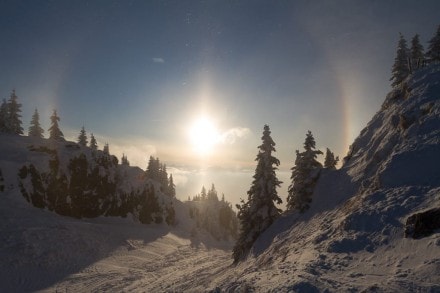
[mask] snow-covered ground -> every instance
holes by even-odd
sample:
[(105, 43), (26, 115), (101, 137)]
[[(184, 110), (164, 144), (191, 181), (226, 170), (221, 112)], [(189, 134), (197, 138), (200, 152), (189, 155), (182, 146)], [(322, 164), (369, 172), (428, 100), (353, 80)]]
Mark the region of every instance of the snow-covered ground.
[(209, 286), (211, 277), (226, 269), (232, 262), (230, 249), (231, 243), (213, 241), (207, 234), (191, 235), (187, 230), (165, 225), (141, 225), (128, 219), (112, 218), (103, 218), (80, 220), (60, 216), (48, 211), (31, 207), (19, 193), (9, 192), (1, 194), (0, 203), (0, 257), (2, 265), (0, 267), (0, 292), (24, 292), (40, 290), (50, 292), (90, 292), (96, 291), (129, 292), (202, 291)]

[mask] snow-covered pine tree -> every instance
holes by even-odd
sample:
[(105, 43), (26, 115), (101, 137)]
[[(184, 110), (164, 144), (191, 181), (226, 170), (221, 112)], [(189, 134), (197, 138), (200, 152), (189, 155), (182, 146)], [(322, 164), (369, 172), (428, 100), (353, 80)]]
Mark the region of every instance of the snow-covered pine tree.
[(328, 147), (326, 150), (326, 154), (324, 162), (324, 168), (331, 169), (331, 170), (335, 170), (336, 168), (336, 166), (339, 161), (339, 156), (335, 157), (333, 151), (332, 153)]
[(51, 126), (49, 129), (49, 139), (57, 140), (60, 141), (64, 140), (64, 136), (62, 132), (59, 127), (58, 123), (60, 120), (59, 116), (57, 115), (57, 111), (53, 109), (53, 113), (51, 117), (50, 118), (51, 122)]
[(98, 149), (97, 141), (96, 140), (92, 132), (91, 134), (90, 141), (90, 145), (89, 145), (92, 150), (95, 151)]
[(44, 131), (39, 122), (39, 114), (37, 109), (35, 109), (34, 113), (31, 120), (29, 129), (28, 130), (28, 135), (32, 137), (44, 138), (43, 137), (43, 135)]
[(426, 55), (427, 59), (431, 62), (440, 62), (440, 24), (437, 29), (436, 33), (433, 37), (429, 42), (428, 51), (427, 49)]
[(173, 177), (172, 174), (170, 174), (168, 184), (168, 194), (171, 198), (175, 198), (176, 194), (176, 192), (175, 187), (176, 187), (173, 181)]
[(313, 190), (319, 175), (322, 165), (317, 160), (317, 156), (323, 153), (319, 150), (315, 150), (316, 144), (311, 131), (308, 131), (304, 144), (305, 151), (300, 153), (297, 149), (296, 154), (295, 166), (291, 168), (292, 172), (291, 178), (292, 182), (288, 189), (287, 208), (289, 210), (295, 209), (303, 212), (309, 208), (312, 198)]
[(420, 43), (419, 36), (420, 35), (416, 34), (411, 41), (410, 57), (411, 61), (411, 66), (413, 70), (417, 69), (423, 65), (424, 58), (423, 47)]
[(238, 213), (238, 217), (241, 224), (241, 229), (236, 243), (233, 249), (233, 254), (234, 262), (236, 263), (243, 259), (249, 252), (253, 244), (260, 234), (268, 228), (280, 214), (281, 210), (274, 204), (278, 204), (282, 203), (282, 199), (278, 196), (276, 188), (279, 187), (282, 182), (277, 179), (276, 174), (277, 167), (281, 162), (271, 154), (275, 151), (275, 143), (270, 135), (271, 133), (268, 125), (265, 124), (262, 139), (262, 144), (258, 147), (259, 151), (256, 158), (257, 165), (252, 184), (248, 192), (248, 198), (246, 202), (241, 200), (242, 205), (237, 205)]
[(21, 126), (22, 122), (20, 113), (22, 104), (18, 103), (18, 98), (15, 92), (15, 90), (13, 90), (7, 103), (8, 113), (6, 123), (7, 132), (9, 133), (18, 134), (23, 134), (23, 129)]
[(3, 99), (2, 103), (0, 106), (0, 132), (8, 132), (7, 129), (8, 111), (8, 106), (6, 100), (7, 99)]
[(84, 125), (81, 129), (80, 133), (78, 137), (78, 144), (84, 147), (86, 147), (88, 142), (87, 139), (86, 131), (85, 130)]
[(394, 87), (400, 85), (403, 80), (409, 75), (408, 58), (408, 52), (407, 43), (402, 34), (401, 33), (399, 38), (396, 55), (392, 69), (392, 76), (390, 79), (392, 82), (391, 86)]

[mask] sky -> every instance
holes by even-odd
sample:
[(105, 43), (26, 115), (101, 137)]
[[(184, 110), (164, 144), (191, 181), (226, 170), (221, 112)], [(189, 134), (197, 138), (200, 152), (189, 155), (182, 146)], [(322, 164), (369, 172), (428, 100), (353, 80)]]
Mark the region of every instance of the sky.
[(214, 183), (218, 192), (234, 204), (247, 196), (256, 164), (255, 159), (265, 123), (269, 125), (276, 145), (276, 156), (281, 162), (277, 176), (284, 182), (277, 193), (285, 200), (296, 149), (301, 150), (307, 130), (312, 130), (318, 149), (324, 151), (327, 147), (340, 157), (344, 157), (350, 145), (366, 124), (379, 109), (390, 87), (389, 79), (400, 32), (409, 41), (417, 32), (425, 48), (439, 25), (440, 1), (375, 0), (365, 1), (346, 0), (326, 1), (121, 1), (102, 0), (98, 1), (0, 0), (0, 98), (8, 98), (14, 88), (22, 106), (23, 125), (26, 134), (34, 109), (38, 108), (41, 123), (47, 134), (50, 115), (55, 108), (61, 118), (60, 126), (67, 139), (75, 141), (82, 126), (96, 137), (100, 148), (109, 143), (111, 153), (120, 158), (124, 152), (131, 164), (145, 169), (150, 155), (158, 157), (173, 175), (179, 199), (186, 199)]

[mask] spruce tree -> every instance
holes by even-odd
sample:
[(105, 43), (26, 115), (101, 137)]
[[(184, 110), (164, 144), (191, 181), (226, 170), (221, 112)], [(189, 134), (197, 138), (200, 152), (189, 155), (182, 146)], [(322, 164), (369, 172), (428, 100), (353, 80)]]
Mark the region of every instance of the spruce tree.
[(0, 106), (0, 132), (8, 132), (7, 124), (9, 113), (8, 109), (8, 105), (6, 101), (6, 99), (3, 99), (2, 103)]
[(168, 190), (168, 194), (171, 198), (175, 198), (176, 194), (176, 192), (175, 187), (176, 187), (173, 181), (173, 177), (171, 173), (169, 177)]
[(281, 211), (275, 204), (283, 203), (276, 190), (282, 182), (277, 179), (276, 174), (277, 167), (281, 162), (271, 154), (275, 151), (275, 143), (270, 135), (271, 133), (268, 125), (265, 124), (262, 139), (262, 144), (258, 147), (259, 151), (256, 158), (257, 164), (251, 187), (247, 193), (248, 197), (247, 201), (241, 200), (241, 205), (237, 205), (238, 215), (241, 225), (240, 233), (237, 241), (233, 249), (233, 257), (235, 263), (243, 259), (249, 252), (253, 244), (260, 234), (266, 230), (276, 219), (280, 215)]
[(39, 122), (39, 114), (36, 108), (35, 110), (31, 120), (30, 125), (28, 132), (28, 135), (32, 137), (44, 138), (43, 137), (43, 135), (44, 131)]
[(51, 126), (49, 129), (49, 139), (60, 141), (64, 140), (64, 136), (62, 132), (59, 127), (58, 123), (60, 120), (59, 116), (57, 115), (57, 111), (53, 109), (53, 113), (51, 117), (50, 118), (51, 122)]
[(85, 130), (84, 125), (81, 129), (80, 133), (78, 137), (78, 141), (79, 145), (84, 146), (82, 147), (86, 147), (88, 142), (87, 139), (86, 131)]
[(8, 112), (6, 123), (7, 132), (9, 133), (18, 134), (23, 134), (23, 129), (21, 126), (22, 122), (20, 113), (22, 104), (18, 103), (18, 98), (16, 94), (14, 89), (11, 94), (7, 104)]
[(439, 25), (436, 33), (433, 37), (429, 42), (428, 51), (427, 49), (426, 55), (427, 59), (432, 62), (439, 62), (440, 60), (440, 25)]
[(411, 41), (411, 43), (410, 56), (412, 69), (417, 69), (422, 66), (424, 60), (423, 47), (420, 43), (419, 36), (420, 35), (416, 34)]
[(304, 212), (310, 207), (310, 203), (312, 200), (313, 189), (319, 176), (319, 172), (323, 166), (317, 160), (317, 156), (323, 153), (319, 150), (315, 150), (316, 144), (311, 131), (308, 131), (304, 144), (305, 151), (300, 153), (297, 149), (296, 154), (295, 166), (291, 168), (292, 172), (291, 178), (292, 182), (288, 189), (287, 208), (290, 210), (295, 209)]
[(403, 80), (409, 75), (408, 58), (408, 52), (407, 43), (402, 34), (400, 34), (399, 42), (398, 43), (396, 56), (394, 60), (394, 63), (392, 69), (392, 76), (390, 79), (392, 82), (391, 86), (394, 87), (400, 85)]
[(339, 157), (337, 157), (335, 158), (333, 151), (332, 153), (328, 147), (326, 150), (326, 154), (324, 162), (324, 168), (331, 169), (331, 170), (335, 170), (336, 168), (336, 166), (339, 160)]
[(90, 139), (90, 145), (89, 145), (92, 150), (95, 151), (98, 149), (97, 141), (96, 140), (92, 132)]

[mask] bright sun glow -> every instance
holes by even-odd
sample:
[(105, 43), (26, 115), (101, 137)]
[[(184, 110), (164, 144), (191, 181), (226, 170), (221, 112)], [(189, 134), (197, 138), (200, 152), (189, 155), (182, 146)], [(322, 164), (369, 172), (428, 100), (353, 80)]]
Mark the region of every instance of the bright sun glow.
[(211, 119), (207, 117), (201, 117), (196, 120), (192, 124), (189, 129), (189, 138), (191, 143), (193, 147), (196, 152), (203, 155), (211, 153), (213, 151), (213, 147), (219, 142), (220, 135), (215, 125)]

